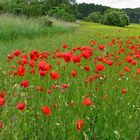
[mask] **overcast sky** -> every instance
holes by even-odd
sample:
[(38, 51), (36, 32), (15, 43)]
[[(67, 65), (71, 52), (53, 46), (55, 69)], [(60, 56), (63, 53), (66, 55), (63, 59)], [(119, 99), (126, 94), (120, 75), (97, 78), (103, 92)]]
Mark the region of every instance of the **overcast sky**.
[(79, 3), (83, 3), (82, 2), (88, 3), (101, 4), (103, 5), (108, 6), (115, 8), (133, 8), (140, 7), (140, 0), (76, 0), (78, 4)]

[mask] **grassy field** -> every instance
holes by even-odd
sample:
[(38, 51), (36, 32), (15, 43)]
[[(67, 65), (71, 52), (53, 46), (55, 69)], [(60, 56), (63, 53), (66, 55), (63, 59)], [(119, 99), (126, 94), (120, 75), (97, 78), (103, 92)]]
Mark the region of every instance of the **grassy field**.
[(92, 23), (80, 22), (79, 25), (67, 24), (54, 21), (56, 23), (51, 27), (42, 26), (39, 20), (35, 19), (27, 19), (24, 17), (17, 17), (9, 15), (2, 15), (0, 18), (0, 100), (0, 139), (3, 140), (88, 140), (140, 140), (140, 63), (140, 25), (132, 24), (126, 28), (112, 27)]

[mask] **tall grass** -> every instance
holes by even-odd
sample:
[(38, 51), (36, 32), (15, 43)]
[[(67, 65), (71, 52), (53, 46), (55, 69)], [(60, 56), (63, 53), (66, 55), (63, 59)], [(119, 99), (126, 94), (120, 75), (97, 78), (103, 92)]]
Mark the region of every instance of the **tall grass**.
[(26, 17), (19, 17), (12, 15), (4, 14), (6, 15), (0, 15), (0, 40), (12, 40), (20, 38), (33, 38), (37, 36), (45, 35), (49, 35), (53, 34), (62, 33), (70, 32), (72, 28), (72, 27), (69, 26), (65, 27), (60, 26), (55, 24), (51, 27), (46, 26), (41, 23), (40, 19), (31, 18), (27, 19)]

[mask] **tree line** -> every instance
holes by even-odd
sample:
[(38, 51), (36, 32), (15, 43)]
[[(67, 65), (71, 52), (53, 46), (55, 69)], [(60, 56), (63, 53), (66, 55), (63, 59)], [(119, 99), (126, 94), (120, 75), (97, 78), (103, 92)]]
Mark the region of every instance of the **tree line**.
[[(26, 17), (34, 16), (38, 16), (47, 15), (49, 14), (54, 17), (61, 18), (65, 20), (71, 19), (69, 20), (73, 22), (77, 19), (79, 19), (90, 20), (86, 17), (98, 17), (99, 19), (99, 15), (103, 15), (107, 9), (112, 9), (112, 8), (105, 6), (93, 4), (81, 3), (80, 4), (76, 3), (76, 0), (0, 0), (0, 12), (3, 13), (11, 13), (19, 15), (22, 14), (28, 16)], [(131, 8), (122, 9), (123, 12), (123, 16), (125, 11), (129, 17), (130, 22), (135, 23), (140, 23), (140, 8), (130, 9)], [(94, 12), (95, 12), (92, 16), (90, 14)], [(114, 14), (116, 14), (114, 10), (113, 8)], [(119, 10), (118, 10), (119, 12), (121, 11)]]

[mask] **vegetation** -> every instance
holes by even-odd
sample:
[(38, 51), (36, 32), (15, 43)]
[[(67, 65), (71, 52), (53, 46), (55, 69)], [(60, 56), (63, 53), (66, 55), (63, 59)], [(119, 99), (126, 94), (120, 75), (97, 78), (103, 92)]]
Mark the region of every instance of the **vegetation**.
[(101, 21), (102, 16), (100, 12), (92, 12), (92, 14), (91, 12), (87, 18), (84, 18), (85, 21), (95, 22), (96, 23), (100, 23)]
[(69, 14), (69, 13), (65, 11), (66, 10), (58, 7), (56, 7), (54, 8), (49, 10), (48, 12), (48, 16), (53, 17), (57, 19), (59, 19), (70, 22), (75, 22), (76, 20), (74, 16), (75, 15)]
[(101, 23), (106, 25), (117, 26), (124, 27), (129, 25), (129, 18), (125, 12), (121, 10), (115, 9), (107, 9), (104, 13), (103, 17), (102, 18), (102, 22)]
[[(79, 140), (140, 140), (140, 86), (140, 24), (129, 24), (129, 18), (126, 13), (130, 16), (130, 21), (138, 23), (140, 19), (139, 14), (139, 8), (133, 10), (129, 9), (119, 10), (100, 5), (82, 3), (78, 5), (75, 0), (0, 0), (0, 92), (0, 140)], [(76, 19), (83, 19), (91, 22), (83, 22), (80, 20), (75, 23)]]
[[(52, 25), (52, 23), (53, 22), (47, 19), (49, 18), (45, 17), (42, 17), (37, 19), (33, 18), (28, 19), (25, 17), (24, 16), (20, 17), (17, 16), (4, 14), (0, 16), (0, 20), (3, 22), (0, 22), (0, 40), (11, 40), (21, 38), (33, 38), (37, 36), (52, 35), (52, 34), (68, 32), (73, 29), (70, 28), (75, 28), (70, 26), (66, 28), (64, 27), (66, 26)], [(51, 27), (50, 27), (51, 25), (53, 26)]]
[[(52, 9), (59, 12), (57, 14), (63, 13), (62, 19), (67, 20), (68, 18), (68, 17), (72, 19), (73, 22), (76, 16), (76, 19), (84, 19), (88, 17), (92, 12), (100, 12), (102, 16), (104, 13), (109, 7), (100, 5), (83, 3), (77, 4), (75, 0), (35, 0), (0, 0), (0, 13), (13, 13), (17, 15), (26, 15), (27, 17), (38, 16), (47, 15), (51, 8)], [(125, 9), (121, 9), (126, 12), (129, 17), (131, 23), (139, 23), (140, 15), (140, 8), (130, 9), (131, 8), (127, 8)], [(64, 10), (59, 10), (62, 9)]]
[[(0, 41), (0, 110), (0, 139), (14, 140), (18, 139), (22, 140), (27, 139), (46, 140), (77, 140), (88, 139), (86, 140), (96, 139), (100, 140), (109, 139), (111, 140), (118, 139), (138, 140), (140, 132), (139, 123), (140, 125), (140, 111), (140, 98), (139, 94), (140, 76), (139, 52), (140, 42), (140, 26), (135, 24), (129, 25), (127, 28), (113, 27), (92, 23), (80, 22), (80, 26), (73, 31), (71, 27), (59, 28), (55, 29), (55, 25), (48, 28), (48, 33), (35, 35), (33, 38), (28, 37), (28, 33), (34, 34), (34, 32), (38, 32), (40, 27), (46, 31), (46, 26), (43, 26), (33, 19), (28, 19), (24, 17), (20, 17), (4, 15), (0, 17), (1, 20), (0, 27), (3, 33), (10, 34), (12, 39), (8, 40), (4, 38)], [(12, 32), (17, 28), (18, 35), (14, 39), (12, 36)], [(5, 29), (5, 25), (11, 27)], [(26, 28), (26, 34), (22, 35)]]

